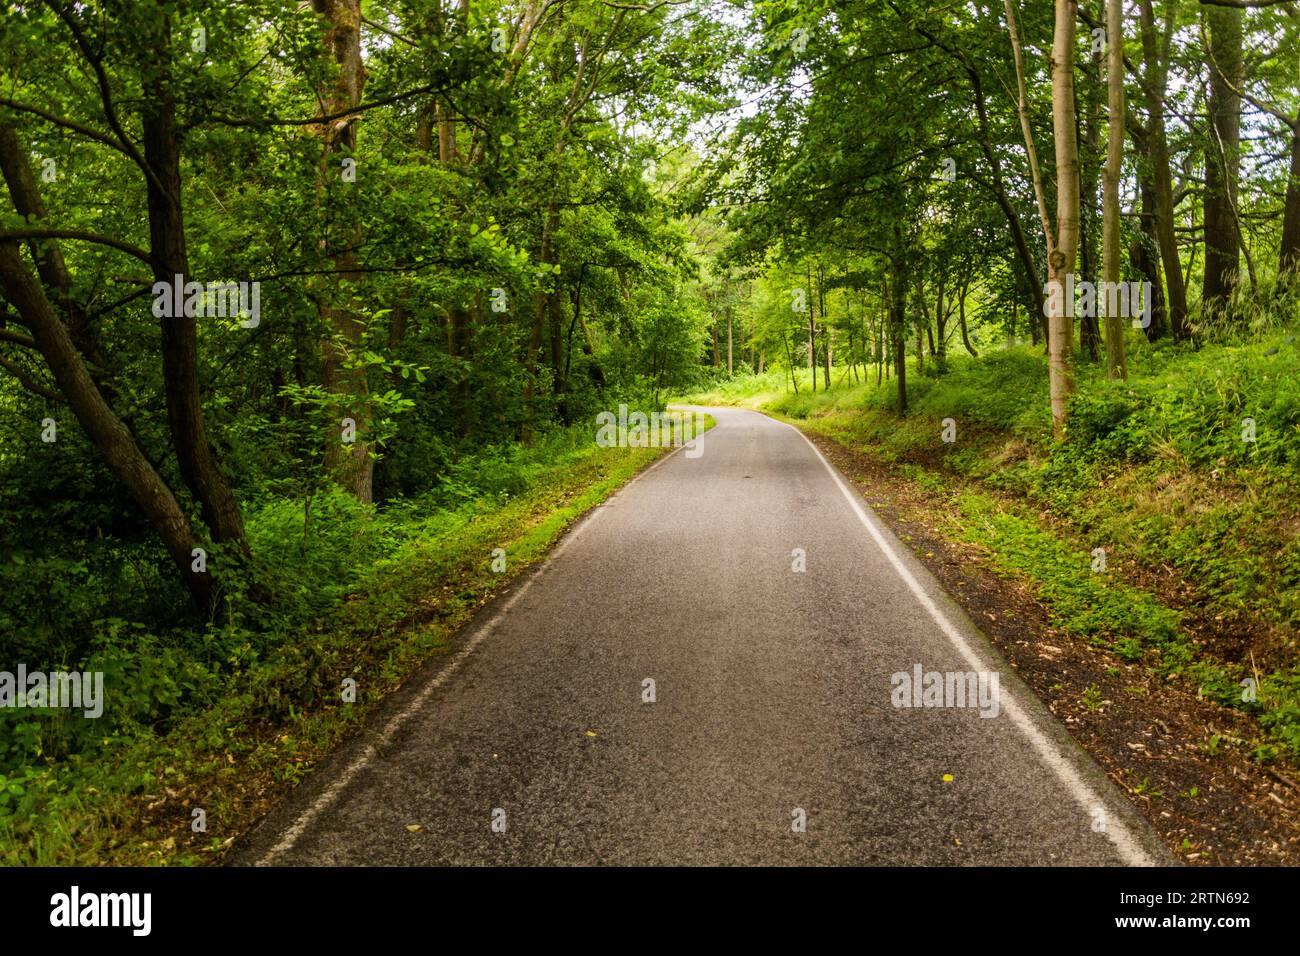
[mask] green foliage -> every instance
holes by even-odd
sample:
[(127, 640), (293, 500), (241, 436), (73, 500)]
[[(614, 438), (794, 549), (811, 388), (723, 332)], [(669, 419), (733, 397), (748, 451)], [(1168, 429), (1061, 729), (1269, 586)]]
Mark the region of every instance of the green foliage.
[(1053, 616), (1053, 622), (1068, 632), (1103, 639), (1109, 646), (1124, 640), (1122, 656), (1132, 656), (1136, 645), (1172, 652), (1162, 656), (1164, 673), (1175, 673), (1185, 664), (1179, 615), (1143, 592), (1105, 579), (1092, 571), (1088, 555), (1074, 550), (1031, 518), (1020, 516), (1002, 508), (994, 499), (970, 491), (957, 497), (962, 537), (984, 545), (996, 554), (997, 564), (1033, 580)]

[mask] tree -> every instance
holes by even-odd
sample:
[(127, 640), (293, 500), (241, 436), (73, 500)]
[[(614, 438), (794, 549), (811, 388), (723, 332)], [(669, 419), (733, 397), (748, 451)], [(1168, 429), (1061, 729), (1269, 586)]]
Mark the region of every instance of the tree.
[(362, 61), (360, 0), (313, 0), (313, 8), (321, 19), (325, 83), (315, 92), (324, 116), (334, 117), (311, 128), (320, 141), (319, 184), (322, 252), (333, 266), (333, 275), (321, 278), (315, 291), (317, 306), (327, 333), (320, 343), (323, 386), (334, 399), (341, 420), (327, 427), (325, 466), (337, 480), (362, 502), (372, 502), (374, 466), (368, 433), (373, 423), (367, 400), (369, 389), (366, 366), (356, 360), (365, 337), (365, 321), (354, 302), (352, 289), (360, 278), (356, 250), (363, 239), (359, 224), (339, 212), (338, 186), (355, 178), (359, 113), (353, 112), (361, 103), (367, 74)]
[(1182, 340), (1188, 336), (1186, 318), (1188, 310), (1184, 274), (1174, 230), (1174, 198), (1170, 160), (1166, 133), (1165, 100), (1168, 83), (1170, 51), (1177, 22), (1178, 0), (1166, 0), (1163, 33), (1158, 34), (1151, 0), (1139, 0), (1144, 69), (1141, 84), (1145, 94), (1147, 110), (1145, 138), (1155, 206), (1153, 223), (1165, 278), (1167, 308), (1170, 327), (1175, 339)]
[[(1119, 195), (1119, 184), (1122, 172), (1125, 117), (1123, 17), (1123, 0), (1106, 0), (1106, 15), (1108, 114), (1108, 141), (1106, 165), (1103, 174), (1103, 279), (1106, 288), (1116, 288), (1121, 278), (1121, 241)], [(1124, 342), (1124, 318), (1115, 307), (1119, 299), (1101, 296), (1106, 312), (1107, 373), (1110, 379), (1127, 379), (1128, 374)]]
[(1202, 298), (1203, 308), (1207, 313), (1222, 312), (1236, 284), (1241, 243), (1237, 206), (1240, 140), (1240, 90), (1242, 83), (1242, 9), (1210, 5), (1202, 11), (1211, 34), (1207, 52), (1211, 64), (1205, 154), (1205, 189), (1204, 204), (1205, 265)]
[(1077, 0), (1056, 0), (1054, 32), (1050, 65), (1053, 127), (1056, 162), (1056, 224), (1053, 228), (1034, 146), (1029, 120), (1028, 99), (1020, 37), (1012, 0), (1004, 0), (1016, 68), (1022, 125), (1048, 253), (1048, 283), (1051, 290), (1047, 298), (1050, 396), (1054, 432), (1059, 439), (1065, 438), (1069, 395), (1074, 391), (1072, 348), (1073, 330), (1065, 299), (1067, 280), (1074, 271), (1079, 239), (1080, 213), (1079, 161), (1073, 79), (1074, 34), (1077, 17)]

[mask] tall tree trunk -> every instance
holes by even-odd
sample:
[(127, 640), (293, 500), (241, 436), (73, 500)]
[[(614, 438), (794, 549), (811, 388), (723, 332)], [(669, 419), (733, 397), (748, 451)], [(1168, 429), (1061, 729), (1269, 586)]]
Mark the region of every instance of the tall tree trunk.
[[(875, 338), (875, 357), (877, 368), (877, 386), (882, 385), (882, 377), (886, 364), (886, 352), (887, 342), (885, 336), (886, 314), (879, 315)], [(882, 311), (888, 313), (890, 299), (887, 282), (886, 282), (881, 300)]]
[[(1084, 279), (1096, 285), (1098, 278), (1096, 244), (1099, 180), (1104, 176), (1100, 151), (1101, 110), (1103, 85), (1102, 66), (1105, 55), (1103, 50), (1094, 49), (1090, 63), (1091, 71), (1085, 75), (1087, 82), (1086, 109), (1084, 113), (1084, 146), (1081, 150), (1081, 241), (1080, 270)], [(1097, 362), (1102, 338), (1097, 312), (1095, 308), (1080, 317), (1080, 346), (1082, 354), (1090, 361)], [(1097, 0), (1102, 22), (1106, 22), (1105, 8), (1106, 0)]]
[[(326, 436), (326, 467), (339, 483), (364, 503), (373, 500), (373, 461), (365, 435), (370, 425), (369, 389), (365, 367), (349, 367), (349, 353), (362, 347), (366, 324), (352, 301), (351, 286), (361, 279), (355, 248), (361, 239), (356, 223), (342, 222), (335, 233), (328, 198), (328, 183), (340, 174), (342, 153), (354, 154), (357, 142), (357, 117), (351, 116), (313, 128), (322, 143), (318, 188), (322, 206), (322, 249), (334, 268), (334, 277), (318, 288), (318, 312), (332, 335), (321, 342), (322, 380), (327, 391), (336, 396), (344, 418), (354, 422), (356, 439), (348, 445), (341, 440), (342, 422), (331, 424)], [(361, 13), (359, 0), (313, 0), (313, 5), (324, 24), (323, 47), (335, 76), (334, 82), (319, 94), (327, 115), (359, 106), (366, 75), (362, 60), (360, 40)]]
[[(1049, 254), (1050, 280), (1064, 286), (1067, 276), (1074, 271), (1079, 234), (1080, 187), (1073, 76), (1073, 57), (1078, 0), (1056, 0), (1054, 37), (1051, 61), (1053, 124), (1056, 158), (1057, 214), (1057, 233)], [(1062, 296), (1054, 296), (1055, 305), (1049, 311), (1049, 379), (1054, 432), (1058, 438), (1064, 438), (1068, 412), (1068, 397), (1074, 391), (1071, 321)]]
[[(978, 357), (978, 353), (972, 346), (968, 329), (965, 306), (969, 282), (964, 279), (961, 286), (958, 301), (959, 328), (963, 346), (972, 357)], [(1014, 336), (1014, 327), (1012, 332)]]
[(830, 386), (832, 356), (831, 355), (831, 329), (826, 320), (826, 313), (824, 278), (824, 272), (823, 268), (819, 262), (817, 275), (818, 314), (822, 322), (822, 342), (824, 377), (824, 388), (829, 392)]
[[(545, 324), (551, 293), (539, 287), (533, 297), (531, 327), (525, 360), (525, 367), (527, 372), (524, 398), (527, 405), (536, 392), (536, 382)], [(543, 226), (538, 255), (538, 262), (545, 265), (554, 265), (554, 240), (560, 224), (560, 206), (553, 198), (547, 205), (543, 219)], [(529, 442), (532, 432), (526, 425), (521, 435), (522, 441)]]
[(447, 311), (447, 336), (448, 354), (454, 361), (454, 373), (449, 385), (451, 405), (457, 435), (463, 439), (471, 434), (474, 414), (470, 376), (470, 364), (472, 360), (472, 308), (467, 304), (455, 303)]
[[(448, 354), (454, 361), (455, 371), (449, 383), (450, 403), (457, 436), (463, 439), (472, 435), (474, 419), (473, 396), (470, 372), (472, 356), (473, 318), (479, 309), (455, 300), (447, 309), (448, 322), (447, 335)], [(423, 157), (433, 150), (433, 139), (436, 131), (436, 157), (439, 164), (445, 166), (460, 165), (465, 159), (457, 144), (456, 110), (448, 100), (439, 100), (417, 113), (416, 139), (418, 156)], [(450, 42), (458, 30), (462, 35), (467, 28), (469, 5), (468, 0), (457, 0), (455, 13), (449, 17), (444, 16), (440, 4), (430, 5), (434, 33), (439, 43)], [(456, 207), (457, 216), (463, 215), (463, 208)]]
[[(1046, 199), (1046, 191), (1033, 137), (1028, 90), (1023, 64), (1023, 54), (1013, 0), (1003, 0), (1017, 81), (1017, 107), (1036, 204), (1049, 258), (1049, 282), (1053, 281), (1051, 253), (1056, 247), (1058, 238), (1053, 232)], [(1035, 320), (1041, 322), (1043, 336), (1050, 352), (1051, 334), (1049, 317), (1046, 308)], [(1054, 50), (1052, 71), (1055, 124), (1056, 70)], [(1078, 193), (1077, 169), (1070, 188)], [(1068, 135), (1076, 153), (1075, 133), (1072, 129)], [(1056, 12), (1058, 34), (1060, 24), (1061, 10), (1058, 5)], [(1077, 214), (1074, 228), (1077, 235)], [(1057, 143), (1058, 156), (1061, 147)], [(1074, 109), (1071, 101), (1071, 116)], [(1067, 319), (1066, 328), (1070, 327)]]
[(782, 341), (786, 354), (794, 393), (798, 396), (798, 386), (793, 353), (791, 349), (788, 336), (784, 330), (782, 332)]
[(727, 366), (729, 379), (734, 374), (733, 355), (733, 318), (731, 309), (727, 309)]
[(1237, 281), (1241, 240), (1237, 215), (1240, 125), (1242, 70), (1242, 10), (1212, 5), (1203, 9), (1210, 32), (1210, 84), (1205, 171), (1204, 223), (1205, 255), (1202, 302), (1207, 313), (1224, 309)]
[[(1122, 172), (1125, 118), (1123, 19), (1123, 0), (1103, 0), (1106, 7), (1107, 41), (1108, 142), (1106, 166), (1103, 171), (1103, 278), (1107, 288), (1115, 288), (1121, 277), (1119, 183)], [(1102, 294), (1099, 299), (1106, 309), (1107, 374), (1110, 379), (1128, 379), (1124, 337), (1124, 316), (1112, 314), (1110, 297)]]
[[(198, 371), (197, 317), (182, 314), (161, 318), (161, 347), (169, 427), (181, 476), (196, 500), (215, 543), (233, 545), (237, 556), (247, 555), (248, 549), (240, 509), (228, 480), (219, 467), (209, 439), (199, 388)], [(171, 26), (166, 14), (156, 24), (155, 58), (144, 84), (145, 96), (141, 115), (145, 162), (151, 174), (146, 177), (151, 267), (156, 283), (190, 282), (182, 199), (179, 132), (175, 122), (175, 102), (170, 70)]]
[(1300, 120), (1291, 125), (1290, 146), (1290, 161), (1285, 198), (1282, 233), (1279, 251), (1279, 275), (1283, 283), (1289, 284), (1300, 266)]
[(1145, 331), (1148, 340), (1153, 342), (1164, 336), (1169, 330), (1165, 300), (1157, 253), (1158, 241), (1156, 234), (1156, 207), (1154, 190), (1148, 177), (1139, 177), (1139, 183), (1141, 235), (1135, 237), (1130, 247), (1130, 260), (1133, 266), (1150, 285), (1152, 300), (1150, 325)]
[(1047, 303), (1048, 367), (1053, 431), (1057, 439), (1064, 439), (1068, 413), (1068, 399), (1074, 388), (1073, 369), (1073, 328), (1064, 292), (1076, 264), (1080, 229), (1080, 181), (1073, 71), (1073, 59), (1078, 0), (1055, 0), (1054, 34), (1050, 63), (1057, 194), (1055, 231), (1048, 210), (1044, 185), (1034, 146), (1020, 39), (1013, 0), (1004, 1), (1017, 81), (1019, 112), (1038, 210), (1048, 252), (1049, 282), (1052, 292)]
[(564, 325), (563, 316), (562, 299), (558, 290), (547, 296), (547, 318), (550, 355), (550, 365), (554, 372), (553, 391), (557, 394), (563, 393), (565, 386), (563, 378), (563, 331)]
[(1167, 84), (1169, 51), (1176, 22), (1178, 0), (1167, 0), (1165, 28), (1163, 38), (1157, 35), (1151, 0), (1139, 0), (1144, 66), (1143, 86), (1147, 108), (1147, 148), (1155, 199), (1155, 229), (1165, 280), (1170, 329), (1175, 339), (1182, 340), (1189, 336), (1186, 325), (1187, 307), (1186, 287), (1174, 230), (1173, 188), (1165, 129), (1164, 101)]
[(814, 302), (812, 291), (811, 272), (810, 266), (806, 275), (806, 290), (808, 302), (808, 365), (811, 382), (811, 391), (816, 392), (816, 344)]
[(896, 382), (898, 411), (901, 416), (907, 413), (906, 376), (906, 303), (908, 283), (908, 268), (900, 256), (892, 262), (892, 277), (890, 285), (889, 330), (893, 352), (894, 369)]
[(938, 369), (940, 373), (946, 372), (947, 344), (947, 324), (951, 307), (950, 303), (945, 301), (945, 290), (944, 283), (940, 282), (937, 293), (935, 320), (935, 334), (937, 343), (936, 360)]

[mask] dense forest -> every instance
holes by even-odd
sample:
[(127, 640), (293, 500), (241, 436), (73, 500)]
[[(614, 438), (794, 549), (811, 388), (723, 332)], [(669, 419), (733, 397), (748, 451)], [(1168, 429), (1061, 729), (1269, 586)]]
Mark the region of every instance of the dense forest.
[[(40, 706), (0, 711), (0, 853), (7, 862), (79, 860), (129, 844), (142, 855), (224, 849), (190, 826), (189, 796), (198, 788), (232, 820), (252, 817), (362, 718), (339, 702), (373, 704), (430, 654), (505, 579), (542, 553), (556, 531), (658, 452), (595, 446), (596, 415), (624, 406), (659, 412), (672, 397), (763, 402), (795, 418), (869, 408), (856, 437), (1025, 497), (1072, 520), (1083, 547), (1127, 523), (1132, 561), (1204, 587), (1186, 606), (1237, 635), (1199, 679), (1227, 704), (1266, 716), (1269, 760), (1300, 753), (1295, 627), (1300, 624), (1300, 565), (1294, 497), (1300, 460), (1300, 391), (1294, 335), (1300, 291), (1300, 4), (1275, 0), (1012, 0), (947, 4), (900, 0), (645, 0), (5, 0), (0, 36), (0, 598), (0, 670), (102, 671), (109, 703), (97, 721)], [(1169, 673), (1193, 666), (1177, 621), (1125, 606), (1116, 622), (1088, 625), (1137, 660), (1149, 630)], [(1222, 510), (1192, 522), (1114, 509), (1127, 493), (1187, 472), (1202, 476), (1165, 510), (1190, 509), (1205, 487), (1236, 489)], [(1239, 699), (1238, 678), (1254, 672), (1267, 699)]]

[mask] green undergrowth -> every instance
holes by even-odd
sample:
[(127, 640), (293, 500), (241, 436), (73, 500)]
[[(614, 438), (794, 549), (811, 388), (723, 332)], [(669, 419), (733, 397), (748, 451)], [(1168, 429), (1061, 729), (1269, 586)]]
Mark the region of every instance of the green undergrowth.
[[(1183, 677), (1194, 683), (1203, 694), (1221, 704), (1255, 714), (1276, 742), (1261, 744), (1255, 754), (1262, 760), (1275, 756), (1280, 746), (1293, 758), (1300, 752), (1300, 715), (1296, 708), (1300, 687), (1296, 674), (1280, 670), (1260, 676), (1244, 662), (1230, 663), (1200, 652), (1183, 625), (1185, 616), (1145, 590), (1126, 583), (1067, 538), (1044, 527), (1041, 521), (1026, 509), (1018, 509), (997, 497), (964, 488), (948, 496), (952, 507), (946, 512), (945, 531), (950, 537), (980, 545), (996, 569), (1030, 584), (1039, 600), (1048, 608), (1053, 627), (1090, 640), (1129, 662), (1144, 662), (1163, 677)], [(1254, 701), (1243, 700), (1243, 679), (1258, 679)], [(943, 480), (932, 472), (924, 472), (923, 483), (935, 488)]]

